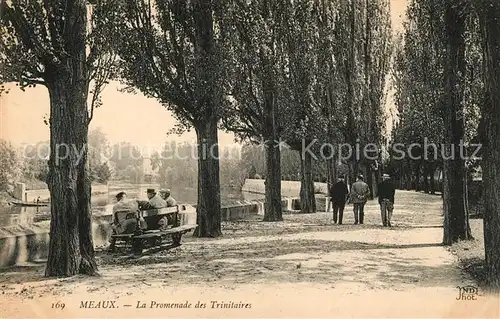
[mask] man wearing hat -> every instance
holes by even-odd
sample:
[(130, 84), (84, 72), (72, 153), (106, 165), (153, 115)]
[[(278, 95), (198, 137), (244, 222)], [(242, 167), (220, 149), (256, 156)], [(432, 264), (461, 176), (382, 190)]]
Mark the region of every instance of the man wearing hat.
[[(351, 192), (349, 198), (351, 203), (353, 203), (353, 208), (355, 223), (353, 224), (358, 224), (358, 219), (360, 224), (364, 224), (364, 207), (367, 201), (370, 192), (369, 187), (364, 181), (364, 177), (360, 174), (357, 179), (357, 181), (353, 184), (351, 188)], [(359, 215), (359, 220), (358, 218)]]
[(177, 203), (175, 199), (171, 196), (171, 192), (170, 189), (163, 189), (159, 191), (161, 197), (166, 201), (167, 207), (173, 207), (177, 205)]
[(347, 186), (344, 181), (344, 177), (339, 175), (338, 181), (334, 184), (332, 186), (330, 190), (330, 201), (332, 202), (333, 212), (333, 222), (337, 224), (337, 215), (338, 217), (338, 224), (341, 225), (342, 223), (343, 215), (344, 207), (345, 209), (346, 198), (349, 192)]
[(378, 200), (380, 205), (382, 222), (383, 226), (387, 226), (391, 227), (391, 220), (394, 206), (395, 188), (394, 184), (390, 180), (390, 176), (387, 174), (383, 174), (382, 178), (382, 182), (378, 186)]
[[(171, 196), (171, 192), (170, 189), (161, 189), (159, 192), (162, 199), (166, 201), (166, 206), (169, 207), (173, 207), (177, 205), (177, 203), (175, 199)], [(174, 220), (173, 216), (169, 214), (164, 217), (158, 222), (160, 229), (165, 228), (169, 225), (173, 225), (174, 224)]]
[(147, 193), (148, 201), (138, 201), (139, 207), (141, 210), (156, 209), (163, 208), (167, 206), (167, 204), (165, 200), (159, 196), (155, 190), (156, 189), (147, 189)]
[[(127, 200), (127, 194), (124, 192), (119, 192), (116, 196), (117, 203), (113, 207), (113, 219), (112, 228), (116, 234), (125, 233), (132, 233), (136, 228), (138, 224), (137, 217), (138, 209), (138, 205), (136, 201), (131, 200)], [(140, 228), (144, 229), (146, 228), (145, 221), (141, 218), (139, 218), (139, 224)]]

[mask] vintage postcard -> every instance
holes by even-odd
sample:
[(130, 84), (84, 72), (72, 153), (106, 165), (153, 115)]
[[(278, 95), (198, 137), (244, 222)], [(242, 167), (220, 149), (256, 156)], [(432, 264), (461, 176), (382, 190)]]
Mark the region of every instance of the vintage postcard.
[(500, 318), (500, 171), (498, 167), (500, 156), (500, 41), (500, 2), (495, 0), (0, 0), (0, 318)]

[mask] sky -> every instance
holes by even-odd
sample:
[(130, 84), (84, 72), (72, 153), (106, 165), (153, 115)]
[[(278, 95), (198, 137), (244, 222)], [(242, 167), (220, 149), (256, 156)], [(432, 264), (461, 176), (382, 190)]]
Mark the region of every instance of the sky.
[[(119, 83), (112, 82), (105, 89), (102, 95), (103, 106), (96, 109), (90, 125), (90, 130), (98, 128), (107, 135), (108, 141), (113, 144), (125, 141), (138, 145), (155, 148), (161, 146), (167, 139), (166, 133), (175, 125), (176, 121), (170, 112), (154, 99), (147, 98), (140, 93), (136, 95), (118, 92)], [(44, 117), (48, 118), (49, 110), (49, 99), (47, 89), (41, 85), (34, 88), (28, 88), (23, 92), (13, 84), (6, 84), (11, 89), (9, 93), (0, 95), (0, 138), (6, 139), (18, 147), (25, 143), (31, 144), (49, 139), (49, 127), (44, 124)], [(391, 0), (391, 12), (392, 26), (395, 31), (401, 30), (404, 13), (408, 0)], [(168, 140), (193, 142), (197, 139), (193, 130), (180, 136), (173, 135), (169, 136)], [(219, 145), (225, 145), (235, 144), (233, 134), (220, 131), (219, 136)], [(391, 108), (393, 103), (389, 95), (387, 108)]]

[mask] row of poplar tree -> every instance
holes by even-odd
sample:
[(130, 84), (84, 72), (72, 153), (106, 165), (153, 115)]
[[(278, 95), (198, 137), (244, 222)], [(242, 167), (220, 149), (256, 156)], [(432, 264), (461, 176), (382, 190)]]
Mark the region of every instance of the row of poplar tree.
[[(389, 0), (234, 0), (151, 1), (146, 0), (76, 0), (23, 1), (1, 1), (2, 82), (18, 82), (21, 87), (43, 85), (48, 88), (50, 99), (50, 153), (48, 183), (52, 198), (50, 242), (46, 276), (66, 276), (78, 273), (95, 274), (97, 270), (91, 233), (90, 186), (85, 161), (77, 161), (87, 142), (89, 125), (95, 108), (101, 105), (100, 94), (110, 80), (120, 80), (129, 92), (138, 91), (158, 101), (173, 112), (179, 123), (174, 131), (195, 130), (200, 154), (209, 149), (217, 149), (219, 127), (230, 130), (240, 138), (266, 142), (266, 203), (264, 221), (282, 221), (281, 199), (280, 140), (297, 150), (314, 139), (330, 143), (383, 144), (385, 94), (392, 49)], [(494, 0), (473, 2), (483, 24), (487, 102), (483, 110), (484, 127), (489, 139), (485, 146), (485, 162), (494, 163), (500, 141), (498, 119), (499, 98), (494, 85), (498, 70), (496, 42), (498, 27), (495, 23), (500, 7)], [(435, 11), (437, 21), (443, 19), (445, 28), (444, 89), (443, 95), (445, 140), (455, 142), (461, 93), (457, 90), (461, 63), (461, 34), (449, 28), (463, 17), (462, 1), (447, 1), (442, 11)], [(198, 237), (218, 237), (221, 233), (219, 163), (216, 156), (198, 156)], [(311, 172), (313, 158), (306, 153), (302, 158), (301, 203), (303, 210), (314, 210), (314, 186)], [(445, 203), (448, 211), (454, 211), (460, 178), (454, 162), (446, 162), (445, 167)], [(498, 203), (486, 200), (485, 227), (499, 225)], [(500, 186), (494, 166), (490, 170), (484, 169), (485, 186)], [(496, 246), (487, 245), (487, 261), (498, 277), (498, 257), (491, 259), (492, 247), (498, 247), (499, 237), (495, 234)], [(362, 165), (369, 170), (371, 166), (367, 159), (351, 160), (350, 174), (354, 176)], [(55, 153), (59, 144), (73, 145), (63, 154)], [(459, 214), (447, 214), (447, 223), (456, 221)], [(489, 198), (499, 198), (498, 189), (493, 187)], [(329, 166), (329, 176), (336, 174), (332, 159)], [(491, 238), (492, 233), (486, 230), (485, 235)]]
[[(472, 239), (468, 217), (468, 183), (471, 179), (471, 171), (480, 164), (482, 170), (484, 215), (484, 235), (487, 277), (491, 287), (498, 289), (500, 285), (500, 230), (499, 179), (498, 168), (500, 137), (500, 92), (498, 88), (500, 67), (499, 53), (500, 5), (498, 1), (476, 1), (460, 0), (448, 1), (426, 0), (410, 0), (404, 30), (395, 52), (393, 69), (395, 89), (395, 99), (399, 112), (399, 121), (391, 134), (394, 143), (426, 143), (437, 145), (437, 149), (414, 148), (418, 160), (407, 159), (397, 162), (391, 164), (402, 180), (413, 180), (416, 188), (422, 174), (425, 182), (430, 174), (431, 184), (435, 170), (439, 167), (444, 173), (443, 192), (445, 219), (443, 243), (449, 245), (460, 240)], [(475, 154), (480, 160), (470, 157), (478, 148), (476, 144), (481, 145), (480, 152)], [(424, 151), (431, 155), (426, 158), (422, 156)], [(466, 146), (460, 151), (461, 144)]]

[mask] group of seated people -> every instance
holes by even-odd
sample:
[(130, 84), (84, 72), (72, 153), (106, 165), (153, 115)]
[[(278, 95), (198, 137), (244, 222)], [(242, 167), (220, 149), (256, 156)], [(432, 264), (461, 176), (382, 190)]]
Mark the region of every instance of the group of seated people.
[[(137, 224), (143, 230), (149, 228), (146, 222), (139, 212), (142, 210), (157, 209), (176, 206), (177, 204), (174, 198), (172, 197), (169, 189), (163, 189), (159, 191), (159, 195), (154, 189), (147, 189), (147, 194), (148, 200), (142, 200), (128, 199), (126, 192), (119, 192), (116, 196), (117, 202), (113, 207), (113, 220), (112, 227), (115, 234), (125, 234), (132, 233), (136, 230)], [(172, 224), (171, 217), (167, 215), (160, 218), (155, 228), (160, 229), (165, 229), (167, 226)]]

